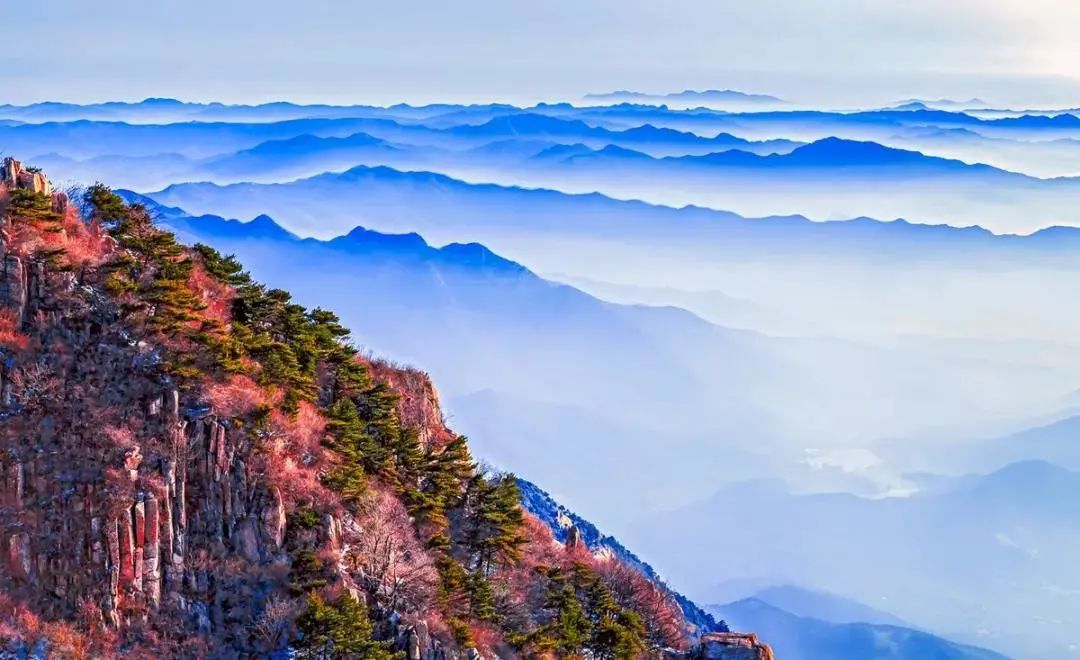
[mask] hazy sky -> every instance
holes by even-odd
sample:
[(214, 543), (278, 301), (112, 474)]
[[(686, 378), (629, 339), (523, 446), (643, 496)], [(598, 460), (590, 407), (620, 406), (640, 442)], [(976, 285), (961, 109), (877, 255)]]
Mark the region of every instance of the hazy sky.
[(994, 103), (1018, 105), (1080, 105), (1080, 39), (1080, 3), (1073, 0), (743, 0), (451, 0), (306, 0), (57, 0), (11, 4), (3, 10), (9, 22), (0, 56), (0, 102), (22, 103), (47, 99), (80, 101), (168, 96), (194, 100), (257, 101), (276, 99), (315, 101), (537, 100), (576, 97), (586, 92), (622, 88), (662, 91), (687, 88), (725, 87), (778, 94), (797, 101), (842, 104), (886, 102), (902, 97), (980, 96)]

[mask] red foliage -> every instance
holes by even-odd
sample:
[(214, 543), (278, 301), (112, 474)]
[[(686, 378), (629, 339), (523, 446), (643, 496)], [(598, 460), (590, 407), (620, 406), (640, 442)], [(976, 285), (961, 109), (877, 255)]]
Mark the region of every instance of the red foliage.
[(0, 346), (10, 349), (19, 350), (25, 350), (29, 345), (30, 338), (19, 330), (20, 325), (15, 311), (10, 309), (0, 309)]
[(594, 567), (621, 607), (634, 610), (642, 616), (652, 642), (657, 645), (683, 650), (689, 648), (689, 641), (684, 633), (685, 623), (681, 608), (672, 596), (642, 574), (636, 569), (617, 559), (595, 560)]
[(206, 306), (203, 312), (205, 316), (218, 322), (224, 326), (231, 322), (231, 312), (232, 304), (236, 294), (233, 288), (211, 277), (200, 263), (196, 263), (189, 277), (188, 284)]
[(530, 609), (544, 598), (544, 593), (537, 593), (535, 588), (537, 574), (550, 567), (569, 567), (571, 561), (562, 544), (555, 540), (549, 528), (532, 514), (525, 511), (523, 533), (527, 540), (523, 547), (522, 557), (521, 561), (500, 571), (499, 578), (508, 588), (510, 599), (516, 604), (526, 609)]
[(64, 221), (64, 231), (60, 236), (60, 246), (65, 252), (65, 258), (69, 265), (77, 267), (95, 267), (100, 265), (108, 259), (112, 250), (112, 243), (106, 233), (99, 224), (84, 222), (74, 211), (70, 209)]
[(397, 410), (402, 425), (419, 429), (422, 441), (429, 445), (439, 446), (453, 439), (456, 435), (447, 428), (441, 413), (438, 393), (431, 381), (428, 374), (420, 370), (368, 355), (358, 358), (369, 370), (375, 380), (384, 383), (398, 395)]
[(330, 465), (330, 456), (322, 445), (325, 432), (325, 419), (314, 405), (302, 401), (296, 414), (291, 417), (276, 409), (272, 411), (267, 422), (260, 435), (265, 463), (264, 468), (272, 483), (278, 486), (294, 505), (317, 503), (326, 507), (338, 501), (336, 495), (322, 484), (318, 475)]
[(106, 436), (116, 447), (123, 448), (131, 448), (137, 446), (137, 440), (134, 433), (130, 428), (125, 426), (121, 427), (110, 425), (104, 427), (103, 431)]
[(6, 594), (0, 594), (0, 639), (8, 640), (19, 639), (29, 648), (39, 640), (45, 640), (51, 657), (72, 658), (115, 657), (119, 639), (114, 631), (106, 630), (101, 622), (100, 609), (90, 603), (81, 603), (77, 613), (82, 631), (70, 623), (61, 621), (44, 621), (23, 603), (14, 600)]
[(101, 266), (110, 257), (114, 244), (102, 227), (97, 222), (85, 222), (74, 208), (69, 206), (68, 210), (59, 223), (59, 231), (42, 231), (41, 227), (29, 222), (14, 222), (9, 224), (7, 248), (13, 252), (22, 256), (30, 255), (40, 249), (63, 250), (62, 260), (69, 266), (80, 268)]
[(473, 624), (470, 629), (472, 639), (476, 648), (480, 653), (481, 657), (505, 657), (499, 652), (504, 650), (507, 646), (500, 633), (492, 626)]
[(249, 377), (241, 375), (233, 375), (223, 382), (212, 382), (205, 387), (204, 396), (217, 414), (227, 417), (241, 417), (252, 412), (261, 407), (274, 404), (280, 396), (270, 395)]

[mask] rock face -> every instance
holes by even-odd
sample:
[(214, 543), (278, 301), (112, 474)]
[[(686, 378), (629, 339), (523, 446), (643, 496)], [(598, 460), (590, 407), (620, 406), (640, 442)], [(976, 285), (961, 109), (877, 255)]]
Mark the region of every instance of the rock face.
[[(115, 627), (153, 620), (159, 610), (181, 626), (230, 641), (236, 653), (251, 652), (247, 633), (271, 589), (280, 589), (289, 565), (285, 544), (285, 507), (280, 491), (249, 467), (252, 453), (250, 435), (231, 420), (203, 407), (185, 405), (184, 395), (157, 369), (153, 351), (137, 342), (116, 319), (117, 312), (89, 287), (77, 287), (71, 273), (52, 270), (47, 261), (18, 257), (0, 240), (0, 312), (16, 331), (33, 337), (50, 350), (17, 360), (5, 346), (0, 347), (0, 543), (5, 556), (0, 565), (0, 591), (29, 603), (44, 617), (71, 619), (92, 603), (106, 625)], [(6, 159), (2, 175), (44, 195), (49, 187)]]
[(397, 406), (399, 416), (404, 426), (417, 429), (422, 446), (438, 445), (450, 438), (442, 412), (438, 393), (427, 374), (411, 368), (401, 368), (379, 360), (371, 360), (367, 364), (376, 379), (386, 384), (399, 395)]
[(701, 657), (707, 660), (774, 660), (773, 652), (769, 646), (760, 642), (755, 634), (749, 633), (707, 633), (701, 637)]
[(0, 182), (11, 188), (23, 189), (46, 195), (52, 195), (52, 188), (48, 179), (43, 173), (29, 169), (25, 169), (20, 162), (11, 157), (6, 157), (0, 170)]
[(566, 539), (564, 543), (567, 549), (570, 550), (581, 548), (583, 545), (580, 532), (576, 526), (571, 525), (567, 531), (566, 535)]

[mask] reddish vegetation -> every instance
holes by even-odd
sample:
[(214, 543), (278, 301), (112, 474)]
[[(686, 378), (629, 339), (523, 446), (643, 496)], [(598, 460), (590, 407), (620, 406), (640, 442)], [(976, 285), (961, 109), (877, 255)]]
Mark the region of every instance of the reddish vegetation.
[(20, 320), (16, 318), (16, 311), (8, 309), (0, 309), (0, 345), (9, 349), (16, 350), (25, 350), (29, 345), (29, 337), (19, 330), (20, 325)]
[(193, 269), (189, 277), (189, 284), (199, 297), (205, 306), (203, 313), (209, 318), (221, 324), (227, 324), (232, 320), (230, 311), (235, 297), (235, 291), (230, 287), (212, 278), (201, 264), (197, 264)]
[(378, 596), (389, 608), (408, 613), (424, 613), (434, 609), (435, 590), (438, 578), (434, 561), (421, 545), (413, 529), (409, 516), (400, 500), (384, 486), (376, 485), (370, 498), (363, 503), (356, 520), (352, 536), (354, 542), (344, 554), (343, 560), (352, 572), (359, 575), (365, 590)]
[(394, 364), (381, 358), (366, 356), (362, 360), (377, 381), (385, 382), (393, 392), (398, 394), (398, 413), (403, 425), (419, 430), (423, 444), (441, 445), (453, 438), (454, 434), (447, 428), (441, 412), (439, 397), (427, 374), (414, 368)]
[(686, 650), (689, 646), (683, 631), (685, 625), (681, 610), (673, 598), (635, 569), (621, 562), (614, 560), (598, 560), (593, 564), (620, 604), (641, 614), (651, 637), (660, 646), (682, 650)]
[(215, 412), (227, 417), (243, 417), (252, 413), (260, 408), (276, 405), (281, 397), (268, 394), (264, 389), (248, 376), (234, 374), (222, 382), (211, 382), (204, 387), (204, 396), (207, 402)]
[(338, 507), (338, 496), (320, 481), (319, 475), (330, 469), (333, 464), (333, 455), (322, 446), (326, 421), (314, 406), (304, 402), (300, 406), (295, 416), (284, 415), (280, 410), (272, 410), (264, 428), (260, 431), (263, 453), (257, 458), (258, 466), (288, 497), (290, 510), (302, 505), (309, 506), (318, 505), (324, 509), (335, 511)]

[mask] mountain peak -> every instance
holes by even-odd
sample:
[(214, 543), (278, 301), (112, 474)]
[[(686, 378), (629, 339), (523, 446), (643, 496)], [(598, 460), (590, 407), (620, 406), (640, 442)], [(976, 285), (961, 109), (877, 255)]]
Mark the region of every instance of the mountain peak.
[(591, 128), (582, 120), (569, 120), (538, 113), (516, 113), (493, 118), (483, 124), (459, 127), (459, 132), (482, 133), (499, 133), (522, 134), (551, 133), (574, 133), (582, 131), (587, 131)]
[(350, 249), (361, 248), (368, 250), (374, 249), (380, 251), (416, 254), (422, 253), (433, 249), (418, 233), (388, 234), (382, 233), (365, 228), (358, 225), (346, 234), (327, 242), (331, 245), (348, 245)]

